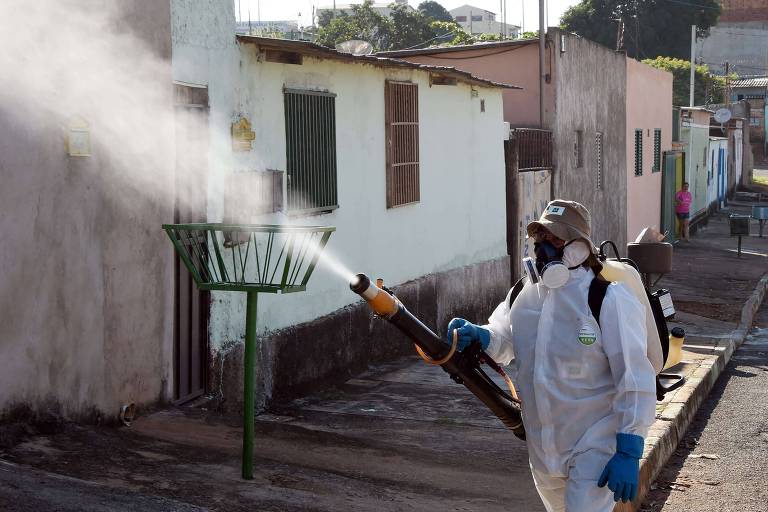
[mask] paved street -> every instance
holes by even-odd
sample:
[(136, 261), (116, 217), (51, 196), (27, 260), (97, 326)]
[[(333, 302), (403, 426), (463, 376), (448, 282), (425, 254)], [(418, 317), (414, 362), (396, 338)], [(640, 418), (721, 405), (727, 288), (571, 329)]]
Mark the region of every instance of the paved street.
[[(363, 511), (438, 510), (543, 512), (529, 473), (525, 447), (460, 386), (450, 381), (445, 373), (411, 357), (372, 368), (336, 389), (324, 390), (257, 416), (254, 481), (240, 480), (241, 427), (239, 418), (224, 417), (203, 409), (167, 409), (144, 414), (129, 428), (101, 428), (67, 425), (57, 432), (29, 437), (0, 453), (0, 509), (11, 511), (44, 510), (198, 510), (247, 511), (258, 510), (303, 511)], [(694, 386), (739, 322), (743, 305), (765, 271), (768, 240), (752, 237), (743, 244), (747, 251), (740, 260), (735, 254), (735, 240), (728, 236), (726, 215), (714, 215), (707, 227), (698, 231), (692, 243), (675, 248), (674, 271), (660, 282), (674, 293), (678, 312), (676, 322), (688, 331), (683, 363), (674, 370), (691, 375), (690, 386)], [(717, 453), (723, 460), (693, 459), (695, 463), (720, 472), (704, 477), (694, 468), (695, 477), (683, 472), (662, 476), (651, 500), (670, 499), (668, 510), (705, 510), (694, 506), (680, 508), (672, 500), (688, 497), (680, 488), (739, 492), (737, 486), (742, 476), (753, 489), (758, 473), (751, 474), (754, 460), (760, 460), (760, 441), (750, 440), (766, 430), (764, 420), (767, 410), (756, 412), (729, 426), (725, 440), (716, 431), (703, 436), (695, 454)], [(728, 397), (727, 413), (752, 402), (768, 403), (759, 388), (767, 389), (766, 374), (753, 366), (764, 366), (764, 351), (739, 351), (736, 367), (729, 367), (725, 379), (736, 387), (714, 393), (711, 405)], [(687, 398), (683, 388), (658, 405), (658, 421), (651, 434), (661, 441)], [(742, 445), (755, 448), (736, 459), (728, 451)], [(722, 482), (711, 489), (706, 483), (684, 487), (695, 479)], [(760, 321), (768, 324), (765, 308)], [(731, 402), (732, 395), (740, 397), (741, 402)], [(732, 472), (739, 479), (727, 480)], [(703, 444), (711, 435), (712, 445)]]
[(768, 509), (768, 482), (765, 477), (765, 463), (768, 446), (768, 306), (764, 304), (755, 322), (755, 328), (743, 346), (737, 350), (709, 396), (697, 414), (687, 434), (672, 458), (655, 481), (654, 487), (641, 509), (645, 512), (660, 512), (717, 510), (721, 512), (763, 512)]

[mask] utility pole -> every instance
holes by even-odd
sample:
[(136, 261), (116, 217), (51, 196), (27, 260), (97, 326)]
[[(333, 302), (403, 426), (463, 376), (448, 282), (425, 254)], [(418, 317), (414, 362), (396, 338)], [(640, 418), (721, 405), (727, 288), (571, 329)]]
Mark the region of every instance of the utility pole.
[(540, 127), (545, 128), (544, 111), (544, 94), (545, 72), (544, 66), (545, 48), (545, 0), (539, 0), (539, 99), (540, 121)]
[(729, 63), (727, 60), (725, 63), (725, 83), (726, 81), (725, 89), (725, 93), (724, 102), (726, 107), (731, 103), (730, 80), (729, 73), (730, 75), (730, 68)]
[(690, 87), (689, 106), (692, 107), (694, 106), (694, 95), (695, 73), (695, 54), (696, 50), (695, 46), (696, 42), (696, 25), (691, 25), (691, 59), (690, 82)]
[(508, 32), (507, 19), (507, 0), (503, 0), (503, 7), (504, 5), (503, 14), (503, 21), (504, 39), (507, 39), (509, 34)]
[(525, 11), (524, 7), (525, 3), (525, 0), (521, 0), (522, 13), (521, 30), (521, 37), (525, 32), (524, 27), (525, 29)]
[[(499, 34), (501, 39), (504, 39), (504, 27), (501, 21), (500, 22), (500, 32)], [(503, 20), (503, 4), (504, 0), (499, 0), (500, 2), (500, 19)]]

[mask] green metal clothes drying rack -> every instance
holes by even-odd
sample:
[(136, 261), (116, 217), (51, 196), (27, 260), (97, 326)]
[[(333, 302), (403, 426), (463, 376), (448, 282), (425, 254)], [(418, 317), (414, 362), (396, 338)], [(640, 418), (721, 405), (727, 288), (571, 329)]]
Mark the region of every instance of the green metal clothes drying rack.
[(171, 240), (178, 254), (200, 290), (238, 291), (247, 293), (245, 350), (244, 355), (244, 397), (242, 475), (244, 479), (253, 479), (254, 407), (254, 375), (257, 323), (257, 299), (259, 293), (291, 293), (304, 291), (322, 252), (336, 227), (231, 224), (215, 223), (197, 223), (193, 224), (163, 224), (163, 228)]

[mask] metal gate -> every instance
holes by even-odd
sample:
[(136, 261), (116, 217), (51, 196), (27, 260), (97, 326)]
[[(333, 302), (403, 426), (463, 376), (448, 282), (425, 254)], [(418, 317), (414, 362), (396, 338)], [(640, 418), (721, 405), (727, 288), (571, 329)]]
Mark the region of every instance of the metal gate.
[(664, 152), (664, 165), (662, 181), (661, 216), (661, 220), (662, 232), (668, 232), (668, 241), (674, 241), (678, 235), (679, 227), (675, 213), (675, 198), (676, 192), (682, 188), (683, 155), (678, 152)]
[[(208, 99), (207, 88), (175, 84), (176, 175), (176, 196), (174, 214), (174, 223), (206, 222), (208, 135)], [(209, 359), (208, 338), (208, 324), (210, 292), (197, 290), (190, 274), (176, 254), (175, 269), (174, 369), (174, 401), (178, 404), (187, 402), (203, 394), (206, 388)], [(187, 239), (186, 244), (194, 242)]]

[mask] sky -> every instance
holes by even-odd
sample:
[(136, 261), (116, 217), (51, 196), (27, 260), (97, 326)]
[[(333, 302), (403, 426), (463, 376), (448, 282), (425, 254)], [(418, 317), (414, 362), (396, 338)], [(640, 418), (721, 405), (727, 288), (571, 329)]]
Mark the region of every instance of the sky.
[[(248, 20), (250, 11), (250, 19), (263, 21), (274, 20), (299, 20), (302, 26), (311, 25), (312, 6), (331, 6), (334, 0), (234, 0), (236, 16), (240, 19)], [(525, 23), (524, 27), (526, 31), (538, 30), (538, 0), (436, 0), (449, 10), (467, 4), (497, 13), (497, 20), (502, 21), (498, 15), (500, 11), (500, 1), (506, 1), (507, 9), (507, 23), (522, 26), (523, 8), (525, 12)], [(546, 0), (548, 5), (547, 26), (558, 25), (562, 13), (571, 6), (577, 4), (579, 0)], [(337, 4), (346, 3), (362, 3), (362, 0), (337, 0)], [(421, 0), (409, 0), (410, 6), (417, 7)], [(388, 0), (376, 0), (382, 3)]]

